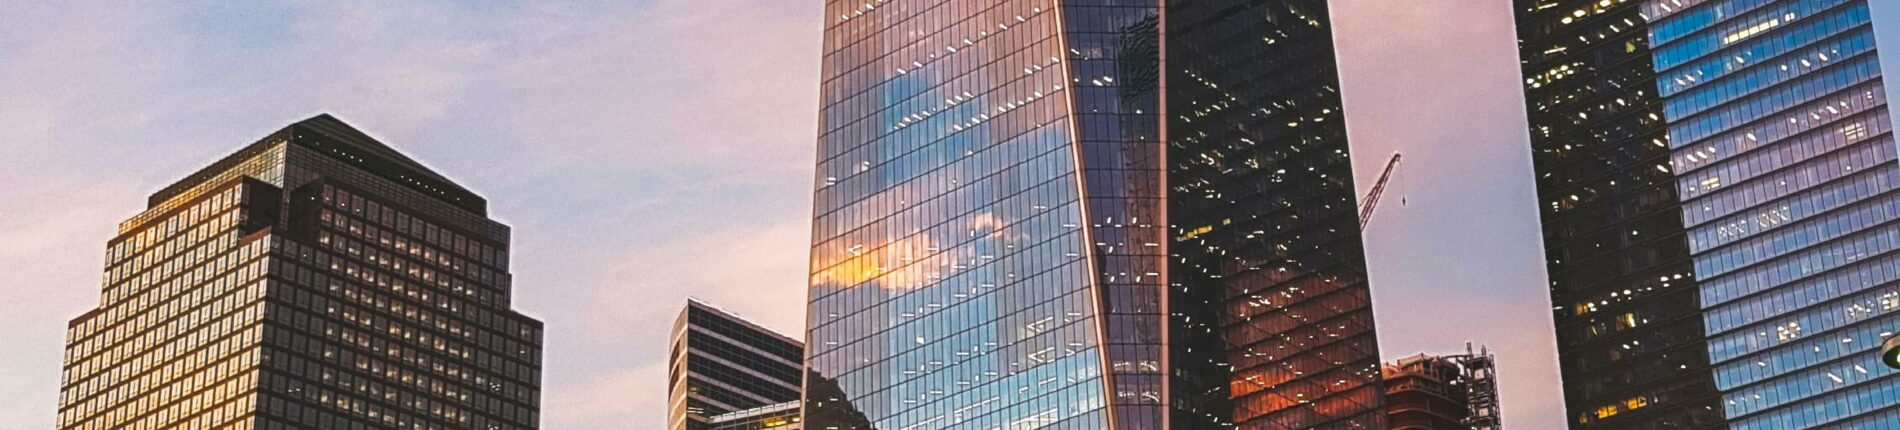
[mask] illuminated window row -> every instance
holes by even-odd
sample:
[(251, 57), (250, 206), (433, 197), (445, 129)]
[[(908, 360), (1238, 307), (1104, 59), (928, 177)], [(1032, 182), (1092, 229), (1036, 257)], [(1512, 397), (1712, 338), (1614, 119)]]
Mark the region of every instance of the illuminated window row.
[[(1783, 80), (1806, 72), (1819, 65), (1870, 51), (1875, 47), (1869, 31), (1854, 31), (1844, 36), (1836, 36), (1854, 27), (1844, 25), (1830, 28), (1833, 39), (1813, 44), (1793, 44), (1782, 38), (1766, 38), (1717, 54), (1713, 54), (1691, 65), (1667, 72), (1671, 76), (1657, 81), (1663, 97), (1673, 97), (1682, 92), (1697, 89), (1703, 84), (1724, 79), (1735, 71), (1754, 69), (1747, 76)], [(1749, 80), (1741, 75), (1728, 80)], [(1801, 55), (1790, 55), (1797, 52)]]

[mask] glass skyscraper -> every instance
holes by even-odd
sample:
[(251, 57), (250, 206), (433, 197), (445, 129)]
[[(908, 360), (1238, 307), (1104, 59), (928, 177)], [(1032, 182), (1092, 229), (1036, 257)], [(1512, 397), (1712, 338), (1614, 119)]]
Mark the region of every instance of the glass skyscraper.
[(1665, 120), (1651, 59), (1648, 23), (1639, 0), (1518, 0), (1514, 1), (1534, 167), (1564, 395), (1571, 428), (1634, 430), (1702, 428), (1721, 425), (1720, 400), (1711, 375), (1697, 285), (1669, 160)]
[(1733, 429), (1900, 428), (1900, 376), (1880, 363), (1876, 350), (1900, 328), (1900, 185), (1892, 120), (1878, 54), (1877, 32), (1900, 32), (1900, 22), (1874, 22), (1869, 0), (1659, 0), (1647, 4), (1657, 82), (1668, 122), (1669, 171), (1673, 173), (1699, 288), (1715, 382), (1722, 395), (1722, 409)]
[(798, 407), (783, 404), (800, 400), (803, 344), (698, 300), (690, 299), (673, 325), (669, 366), (667, 430), (706, 430), (721, 427), (714, 422), (717, 416), (773, 406), (776, 418), (789, 409), (791, 415), (796, 416)]
[(122, 223), (108, 247), (101, 305), (69, 323), (59, 415), (60, 429), (295, 428), (533, 429), (538, 427), (542, 324), (511, 310), (511, 276), (508, 271), (509, 228), (486, 217), (486, 200), (334, 118), (324, 114), (286, 127), (150, 196), (147, 210)]
[(1900, 22), (1875, 16), (1895, 14), (1900, 5), (1868, 0), (1683, 0), (1603, 1), (1522, 0), (1517, 3), (1530, 116), (1566, 393), (1574, 428), (1890, 428), (1900, 421), (1900, 382), (1873, 354), (1881, 340), (1900, 330), (1900, 256), (1899, 193), (1893, 193), (1896, 152), (1876, 48), (1900, 37)]
[(827, 1), (813, 242), (804, 425), (813, 429), (1033, 428), (1130, 429), (1383, 428), (1383, 398), (1328, 15), (1325, 1), (1059, 0), (939, 1)]

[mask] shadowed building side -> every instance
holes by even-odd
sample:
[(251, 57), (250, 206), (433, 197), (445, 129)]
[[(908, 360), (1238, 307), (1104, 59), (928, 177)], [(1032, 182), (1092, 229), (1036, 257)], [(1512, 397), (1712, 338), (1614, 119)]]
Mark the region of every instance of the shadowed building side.
[(1722, 425), (1721, 404), (1710, 369), (1698, 288), (1669, 162), (1662, 105), (1650, 59), (1649, 25), (1638, 0), (1515, 0), (1514, 5), (1527, 104), (1528, 125), (1565, 401), (1571, 429), (1680, 429)]
[(1172, 228), (1169, 306), (1175, 416), (1174, 430), (1241, 428), (1377, 429), (1385, 427), (1379, 356), (1357, 206), (1330, 14), (1326, 1), (1312, 0), (1261, 2), (1222, 0), (1168, 1), (1164, 68), (1167, 74), (1168, 223)]

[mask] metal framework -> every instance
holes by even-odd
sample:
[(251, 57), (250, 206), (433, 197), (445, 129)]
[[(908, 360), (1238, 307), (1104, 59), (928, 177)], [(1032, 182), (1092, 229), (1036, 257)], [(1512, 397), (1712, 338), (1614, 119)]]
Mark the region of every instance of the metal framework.
[(1359, 221), (1362, 231), (1366, 228), (1380, 199), (1389, 181), (1401, 162), (1402, 154), (1394, 153), (1388, 162), (1378, 180), (1360, 203), (1360, 212)]
[(1471, 344), (1467, 342), (1467, 354), (1443, 357), (1458, 364), (1463, 371), (1463, 382), (1467, 383), (1468, 404), (1469, 412), (1464, 422), (1471, 430), (1502, 430), (1501, 409), (1498, 393), (1495, 356), (1488, 352), (1488, 348), (1480, 348), (1474, 351)]

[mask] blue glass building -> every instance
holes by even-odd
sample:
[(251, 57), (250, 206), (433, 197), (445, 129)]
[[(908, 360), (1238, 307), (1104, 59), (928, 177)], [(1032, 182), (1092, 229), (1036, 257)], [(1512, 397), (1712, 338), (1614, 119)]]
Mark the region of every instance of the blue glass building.
[(805, 382), (805, 426), (812, 429), (1084, 429), (1383, 428), (1383, 397), (1325, 1), (1146, 0), (827, 1)]
[(1900, 428), (1900, 375), (1881, 364), (1875, 351), (1883, 340), (1900, 330), (1900, 176), (1879, 52), (1900, 22), (1874, 19), (1875, 8), (1900, 7), (1884, 0), (1658, 0), (1647, 3), (1657, 82), (1668, 123), (1669, 164), (1656, 167), (1673, 173), (1698, 285), (1709, 358), (1724, 413), (1731, 429)]
[(1647, 20), (1641, 0), (1515, 0), (1531, 151), (1538, 193), (1555, 334), (1566, 405), (1571, 429), (1655, 430), (1720, 427), (1720, 395), (1710, 374), (1698, 289), (1672, 173), (1666, 168), (1670, 156), (1661, 98), (1656, 95)]

